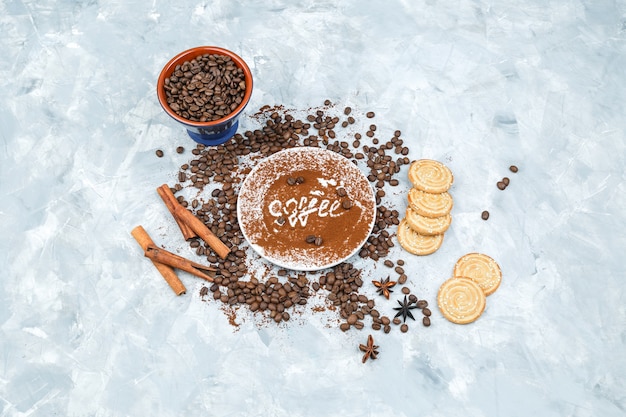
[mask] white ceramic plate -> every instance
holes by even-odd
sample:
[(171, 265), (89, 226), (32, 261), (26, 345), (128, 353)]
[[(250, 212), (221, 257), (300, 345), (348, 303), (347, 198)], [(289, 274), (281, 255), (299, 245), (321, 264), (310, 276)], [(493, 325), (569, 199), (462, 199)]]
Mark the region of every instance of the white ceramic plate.
[[(332, 151), (311, 147), (297, 147), (283, 150), (259, 162), (244, 180), (239, 192), (237, 210), (238, 221), (244, 236), (255, 251), (266, 260), (287, 269), (309, 271), (324, 269), (341, 263), (357, 253), (369, 237), (376, 219), (376, 202), (372, 187), (362, 171), (348, 159)], [(320, 245), (306, 242), (306, 236), (320, 236), (324, 242)], [(305, 178), (304, 183), (288, 185), (288, 181), (299, 177)], [(343, 205), (346, 200), (352, 205), (349, 209)]]

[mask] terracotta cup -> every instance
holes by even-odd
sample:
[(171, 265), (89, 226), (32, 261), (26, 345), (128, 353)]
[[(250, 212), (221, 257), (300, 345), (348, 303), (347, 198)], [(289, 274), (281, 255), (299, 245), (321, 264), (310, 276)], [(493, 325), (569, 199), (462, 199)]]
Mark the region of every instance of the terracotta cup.
[[(157, 83), (157, 94), (159, 102), (166, 113), (185, 128), (190, 137), (197, 142), (209, 146), (215, 146), (226, 142), (236, 133), (238, 126), (238, 119), (249, 101), (252, 93), (253, 81), (251, 72), (245, 61), (233, 52), (223, 48), (212, 46), (198, 46), (182, 52), (175, 56), (165, 65), (160, 74)], [(244, 97), (240, 104), (229, 114), (217, 120), (208, 122), (192, 121), (178, 115), (171, 109), (167, 101), (165, 86), (165, 80), (170, 77), (178, 65), (206, 54), (216, 54), (230, 57), (235, 64), (243, 70), (246, 84)]]

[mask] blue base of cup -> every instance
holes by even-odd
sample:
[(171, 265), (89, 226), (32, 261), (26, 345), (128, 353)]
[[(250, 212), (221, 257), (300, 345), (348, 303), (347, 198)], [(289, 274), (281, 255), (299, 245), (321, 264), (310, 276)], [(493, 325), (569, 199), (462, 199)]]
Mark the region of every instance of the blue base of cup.
[(190, 130), (187, 130), (188, 135), (196, 142), (208, 146), (215, 146), (220, 145), (226, 142), (235, 135), (238, 128), (238, 121), (235, 121), (230, 127), (223, 131), (218, 133), (205, 134), (199, 133), (194, 132)]

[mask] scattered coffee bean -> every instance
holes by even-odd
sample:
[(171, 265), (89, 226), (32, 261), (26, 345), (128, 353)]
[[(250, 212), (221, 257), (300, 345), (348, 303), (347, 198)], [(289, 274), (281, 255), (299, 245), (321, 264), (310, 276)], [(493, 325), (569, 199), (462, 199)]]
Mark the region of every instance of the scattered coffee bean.
[(402, 333), (406, 333), (408, 330), (408, 325), (405, 323), (403, 323), (400, 328), (400, 329)]
[(393, 261), (389, 260), (385, 260), (384, 263), (385, 266), (389, 267), (393, 267), (394, 265)]
[(315, 242), (316, 236), (312, 235), (308, 235), (305, 239), (306, 242), (311, 244)]
[(321, 246), (323, 243), (323, 239), (319, 236), (315, 238), (314, 242), (315, 246)]
[(351, 201), (352, 200), (344, 200), (342, 203), (342, 205), (343, 209), (348, 210), (353, 207), (351, 206), (353, 205)]
[(156, 156), (160, 158), (164, 156), (164, 152), (160, 149), (159, 149), (155, 151), (156, 155)]
[(498, 189), (503, 190), (507, 187), (506, 186), (503, 181), (498, 181), (497, 184)]
[(417, 302), (417, 306), (419, 309), (423, 309), (427, 307), (428, 306), (428, 302), (425, 300), (420, 300)]
[(489, 218), (490, 213), (486, 210), (481, 213), (481, 218), (484, 220), (488, 220)]
[(517, 173), (518, 171), (518, 167), (514, 165), (511, 165), (509, 168), (510, 171), (514, 173)]
[(410, 294), (409, 297), (409, 301), (412, 303), (416, 303), (418, 300), (417, 296), (413, 295), (415, 294)]
[[(403, 144), (399, 131), (388, 141), (376, 139), (381, 145), (361, 144), (361, 134), (354, 133), (354, 143), (328, 139), (343, 124), (338, 117), (328, 113), (334, 108), (316, 110), (301, 121), (279, 109), (267, 107), (268, 111), (262, 109), (267, 118), (264, 126), (256, 130), (237, 134), (227, 143), (214, 147), (198, 145), (189, 152), (194, 159), (180, 168), (185, 177), (179, 176), (180, 181), (172, 190), (183, 190), (182, 182), (202, 190), (205, 186), (221, 184), (211, 192), (209, 201), (204, 202), (199, 198), (189, 203), (181, 196), (176, 197), (182, 205), (193, 207), (195, 215), (233, 249), (226, 259), (221, 259), (200, 244), (196, 249), (201, 249), (209, 262), (219, 268), (222, 274), (215, 278), (212, 298), (231, 305), (245, 304), (258, 314), (265, 314), (276, 323), (286, 321), (290, 318), (286, 310), (298, 305), (305, 305), (309, 297), (321, 289), (328, 291), (327, 299), (337, 310), (343, 322), (340, 326), (343, 331), (364, 326), (370, 314), (373, 330), (377, 327), (388, 333), (391, 329), (389, 317), (383, 316), (375, 309), (375, 302), (358, 292), (362, 285), (361, 270), (348, 263), (337, 265), (310, 284), (305, 273), (290, 277), (291, 271), (278, 273), (261, 283), (242, 261), (246, 256), (246, 251), (238, 247), (245, 241), (237, 221), (237, 192), (244, 169), (237, 164), (241, 157), (266, 157), (283, 149), (302, 145), (321, 147), (334, 151), (359, 164), (366, 164), (376, 196), (377, 206), (375, 224), (367, 241), (358, 256), (375, 260), (385, 260), (394, 244), (393, 234), (388, 229), (398, 225), (401, 216), (398, 210), (382, 205), (381, 198), (385, 196), (385, 188), (399, 181), (395, 178), (402, 166), (409, 164), (408, 149)], [(321, 237), (313, 235), (305, 240), (310, 244), (321, 243)], [(402, 285), (408, 279), (403, 272), (397, 281)], [(283, 225), (287, 220), (282, 216), (275, 221)], [(349, 115), (346, 122), (354, 124), (355, 118)], [(352, 326), (347, 320), (354, 321), (353, 314), (357, 319)], [(295, 174), (292, 185), (298, 184)], [(369, 131), (379, 131), (371, 125)]]
[(342, 187), (338, 188), (337, 187), (336, 194), (340, 197), (345, 197), (347, 195), (347, 191)]
[(366, 115), (367, 118), (373, 118), (375, 117), (375, 113), (371, 111), (369, 112), (367, 112)]
[(429, 308), (426, 307), (422, 309), (422, 313), (425, 314), (423, 315), (428, 317), (432, 314)]
[(296, 179), (292, 177), (288, 177), (287, 180), (287, 184), (290, 185), (295, 185), (296, 183)]
[(402, 322), (400, 318), (398, 317), (394, 317), (392, 321), (393, 324), (398, 325)]
[(410, 289), (407, 287), (402, 287), (401, 292), (402, 290), (402, 293), (407, 295), (410, 294)]
[(429, 317), (428, 316), (424, 316), (422, 320), (423, 325), (427, 327), (429, 327), (431, 323), (431, 321)]
[(507, 186), (510, 184), (510, 179), (508, 177), (504, 177), (502, 180), (502, 181), (506, 187)]
[(182, 154), (184, 151), (184, 147), (180, 146), (179, 145), (176, 149), (176, 151), (178, 154)]

